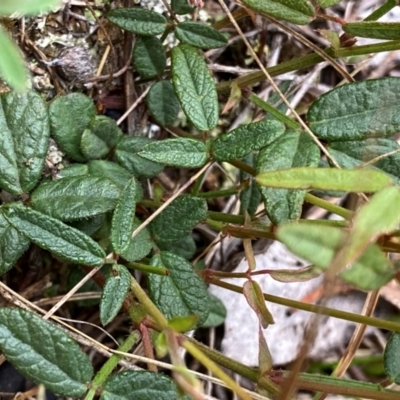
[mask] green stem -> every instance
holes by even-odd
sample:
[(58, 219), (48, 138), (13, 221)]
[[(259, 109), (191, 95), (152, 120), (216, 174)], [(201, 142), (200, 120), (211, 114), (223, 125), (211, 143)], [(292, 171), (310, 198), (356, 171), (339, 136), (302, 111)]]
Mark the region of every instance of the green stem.
[(219, 221), (227, 223), (240, 224), (238, 225), (244, 224), (244, 217), (240, 215), (236, 215), (228, 214), (220, 212), (208, 211), (207, 216), (212, 219), (216, 221)]
[[(390, 41), (361, 46), (355, 46), (348, 48), (337, 49), (335, 53), (331, 48), (325, 51), (328, 55), (334, 58), (339, 58), (377, 53), (388, 51), (400, 50), (400, 40)], [(267, 68), (267, 72), (273, 77), (301, 69), (310, 67), (324, 61), (322, 57), (314, 53), (293, 59), (289, 61), (283, 62), (276, 66)], [(222, 82), (217, 85), (217, 90), (222, 93), (229, 93), (231, 86), (234, 82), (241, 88), (257, 84), (267, 79), (262, 71), (257, 71), (241, 76), (234, 80)]]
[(377, 20), (386, 14), (392, 9), (396, 6), (399, 5), (397, 0), (387, 0), (387, 1), (370, 14), (369, 16), (364, 19), (364, 21), (375, 21)]
[(168, 276), (169, 274), (169, 270), (165, 268), (159, 267), (150, 266), (150, 265), (133, 262), (131, 262), (126, 265), (127, 268), (132, 269), (143, 271), (143, 272), (155, 274), (164, 276)]
[(266, 112), (271, 114), (272, 115), (280, 121), (289, 127), (295, 130), (297, 130), (301, 129), (300, 125), (281, 112), (270, 104), (261, 99), (256, 95), (253, 93), (251, 93), (248, 98), (251, 102), (252, 102), (257, 106)]
[[(119, 354), (113, 354), (105, 363), (102, 367), (97, 373), (92, 382), (92, 387), (83, 400), (92, 400), (96, 394), (96, 391), (101, 387), (117, 365), (123, 356)], [(140, 335), (136, 332), (132, 332), (122, 344), (118, 347), (118, 351), (126, 353), (130, 351), (140, 338)]]
[(159, 326), (161, 330), (168, 326), (168, 322), (166, 318), (151, 300), (146, 293), (142, 288), (135, 278), (131, 277), (131, 289), (133, 293), (139, 301), (144, 307), (148, 313), (156, 322)]
[(349, 220), (353, 217), (354, 213), (340, 206), (331, 203), (309, 193), (307, 193), (305, 197), (305, 201), (326, 210), (334, 214), (341, 216), (347, 220)]
[[(400, 324), (394, 322), (382, 320), (377, 318), (360, 315), (348, 312), (317, 305), (305, 303), (277, 296), (267, 294), (263, 294), (265, 300), (274, 303), (297, 309), (320, 314), (357, 323), (368, 325), (391, 331), (400, 332)], [(207, 282), (227, 289), (237, 293), (243, 293), (243, 288), (239, 286), (234, 285), (218, 280), (212, 278), (206, 277)]]
[(238, 194), (242, 188), (229, 188), (231, 189), (227, 189), (216, 191), (212, 191), (199, 193), (195, 196), (199, 197), (209, 199), (224, 197), (226, 197)]

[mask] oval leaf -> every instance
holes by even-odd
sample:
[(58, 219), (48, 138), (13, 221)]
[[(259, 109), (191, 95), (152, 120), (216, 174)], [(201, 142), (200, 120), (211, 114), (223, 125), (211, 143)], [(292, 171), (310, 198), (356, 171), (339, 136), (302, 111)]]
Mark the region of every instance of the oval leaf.
[(11, 268), (22, 254), (26, 251), (28, 247), (30, 242), (25, 235), (21, 233), (11, 225), (3, 215), (3, 211), (4, 210), (0, 209), (0, 275), (4, 274), (7, 271)]
[(63, 331), (54, 325), (40, 318), (33, 313), (24, 310), (13, 308), (1, 308), (0, 313), (0, 348), (5, 357), (25, 376), (35, 382), (44, 384), (46, 388), (56, 394), (71, 397), (81, 397), (86, 391), (93, 374), (93, 370), (90, 360), (75, 342)]
[(400, 384), (400, 359), (399, 355), (400, 347), (400, 333), (395, 332), (391, 336), (387, 343), (384, 354), (384, 366), (386, 375), (390, 377), (392, 381), (396, 383), (396, 384)]
[(129, 291), (131, 279), (131, 275), (127, 268), (121, 265), (114, 265), (112, 269), (112, 274), (107, 279), (103, 289), (100, 305), (100, 319), (102, 324), (105, 325), (113, 320), (119, 311), (127, 294)]
[(400, 78), (388, 77), (379, 79), (356, 82), (338, 87), (321, 96), (313, 103), (308, 112), (307, 116), (311, 130), (320, 138), (332, 141), (358, 140), (374, 137), (389, 137), (400, 130)]
[(152, 85), (147, 96), (146, 100), (149, 111), (157, 123), (164, 127), (174, 123), (178, 115), (180, 108), (179, 102), (172, 85), (170, 81), (162, 80), (164, 81), (157, 82)]
[(125, 137), (118, 143), (115, 155), (118, 162), (121, 165), (129, 171), (136, 177), (141, 178), (150, 178), (159, 174), (163, 170), (164, 165), (147, 160), (137, 154), (147, 144), (153, 141), (147, 137), (133, 136), (130, 137)]
[(90, 164), (85, 165), (87, 169), (87, 174), (95, 176), (100, 176), (108, 179), (111, 181), (121, 190), (125, 187), (133, 175), (124, 168), (117, 164), (116, 163), (104, 160), (96, 160), (89, 163)]
[(308, 0), (271, 0), (267, 1), (263, 0), (243, 0), (243, 4), (253, 10), (259, 13), (263, 13), (296, 24), (305, 25), (311, 22), (315, 12), (314, 8)]
[(36, 210), (61, 220), (70, 221), (84, 218), (100, 214), (114, 209), (120, 196), (120, 192), (117, 186), (109, 180), (105, 178), (94, 176), (75, 176), (47, 182), (40, 185), (33, 193), (31, 199), (32, 207)]
[(400, 39), (400, 23), (390, 22), (364, 21), (359, 22), (347, 23), (342, 26), (343, 31), (351, 35), (361, 37), (372, 38), (377, 39), (396, 40)]
[(216, 327), (224, 323), (225, 319), (226, 319), (227, 311), (224, 305), (220, 299), (212, 294), (208, 293), (209, 299), (209, 303), (210, 311), (208, 316), (205, 322), (200, 326), (203, 328), (207, 328)]
[(119, 200), (113, 214), (111, 236), (111, 243), (114, 251), (119, 254), (128, 247), (133, 230), (134, 218), (136, 209), (136, 205), (138, 188), (138, 184), (135, 179), (131, 179), (122, 192)]
[[(7, 55), (0, 58), (0, 75), (15, 91), (21, 92), (27, 89), (27, 84), (28, 72), (26, 68), (20, 51), (16, 44), (12, 41), (4, 30), (0, 26), (0, 46), (3, 53)], [(1, 11), (1, 4), (0, 6), (0, 13)]]
[[(153, 243), (150, 237), (149, 231), (145, 227), (133, 238), (128, 239), (130, 240), (127, 248), (124, 249), (121, 253), (121, 257), (128, 261), (132, 262), (140, 260), (149, 254), (153, 247)], [(141, 223), (137, 220), (134, 220), (131, 233), (138, 228)]]
[(123, 29), (143, 36), (159, 35), (163, 33), (166, 27), (166, 19), (160, 14), (156, 12), (141, 8), (120, 8), (111, 11), (107, 14), (107, 18), (113, 23)]
[(176, 242), (188, 235), (197, 223), (206, 219), (207, 215), (207, 203), (205, 199), (184, 195), (178, 197), (150, 223), (150, 230), (154, 240), (158, 243), (171, 243)]
[(105, 254), (101, 247), (88, 236), (76, 229), (72, 228), (58, 220), (25, 207), (13, 207), (4, 210), (4, 214), (10, 224), (34, 243), (43, 248), (68, 261), (84, 265), (95, 266), (102, 264)]
[(172, 380), (160, 373), (157, 373), (145, 371), (125, 371), (113, 375), (109, 378), (107, 380), (104, 386), (104, 390), (101, 396), (100, 400), (156, 400), (175, 400), (179, 398), (176, 386)]
[(217, 125), (219, 113), (218, 100), (214, 81), (208, 70), (203, 58), (199, 55), (196, 49), (187, 45), (181, 45), (175, 47), (172, 51), (172, 72), (174, 88), (185, 114), (195, 127), (201, 131), (211, 130)]
[(186, 168), (194, 168), (203, 166), (207, 161), (207, 150), (205, 144), (198, 140), (186, 138), (179, 138), (175, 139), (168, 139), (151, 143), (143, 147), (138, 154), (144, 158), (170, 166), (174, 166)]
[(206, 25), (202, 23), (189, 21), (188, 21), (178, 23), (174, 32), (177, 39), (186, 44), (203, 49), (210, 49), (222, 47), (227, 44), (227, 40), (225, 36), (215, 29), (210, 26)]
[(88, 97), (80, 93), (71, 93), (65, 96), (59, 97), (52, 101), (49, 107), (49, 111), (51, 130), (51, 134), (64, 152), (71, 158), (78, 162), (82, 162), (86, 160), (85, 156), (82, 153), (80, 148), (82, 135), (92, 119), (96, 114), (96, 110), (92, 100)]
[(166, 66), (166, 56), (164, 48), (161, 41), (157, 38), (153, 36), (142, 36), (137, 39), (133, 51), (133, 65), (141, 77), (141, 78), (146, 79), (152, 78), (163, 73)]
[[(257, 173), (269, 171), (280, 170), (284, 168), (307, 166), (317, 167), (320, 157), (320, 152), (318, 148), (311, 138), (307, 133), (301, 133), (293, 131), (287, 131), (284, 135), (279, 137), (271, 144), (260, 151), (257, 162)], [(265, 209), (272, 222), (279, 224), (286, 221), (298, 219), (301, 215), (304, 199), (306, 192), (303, 190), (292, 190), (271, 188), (259, 186), (264, 201)]]
[(315, 168), (302, 167), (261, 173), (256, 178), (257, 182), (262, 186), (271, 187), (293, 189), (310, 189), (333, 190), (352, 192), (373, 192), (378, 191), (393, 184), (391, 178), (387, 175), (381, 172), (372, 170), (342, 170), (330, 168)]
[(174, 254), (166, 252), (162, 252), (152, 258), (151, 265), (165, 268), (169, 270), (169, 275), (164, 276), (153, 274), (149, 274), (148, 279), (150, 297), (168, 319), (180, 316), (184, 317), (193, 314), (199, 315), (199, 325), (205, 322), (209, 313), (209, 306), (207, 290), (204, 283), (195, 272), (191, 264), (183, 258)]
[(272, 120), (262, 120), (257, 122), (242, 126), (232, 131), (222, 135), (215, 139), (211, 146), (212, 154), (217, 161), (227, 161), (242, 157), (255, 150), (258, 150), (269, 145), (280, 136), (284, 133), (285, 128), (281, 122)]
[(191, 13), (193, 11), (193, 7), (189, 4), (187, 0), (171, 0), (171, 7), (174, 12), (179, 15), (182, 15)]

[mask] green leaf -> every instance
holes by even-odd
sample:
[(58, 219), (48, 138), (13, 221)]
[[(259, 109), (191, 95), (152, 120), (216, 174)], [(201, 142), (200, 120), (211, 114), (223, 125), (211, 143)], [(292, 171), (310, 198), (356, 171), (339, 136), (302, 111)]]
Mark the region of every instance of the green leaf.
[(163, 33), (166, 27), (166, 19), (159, 13), (141, 8), (120, 8), (111, 11), (107, 14), (107, 18), (113, 23), (123, 29), (139, 35), (146, 36), (158, 35)]
[(308, 281), (317, 277), (322, 273), (312, 266), (306, 266), (294, 269), (280, 269), (272, 270), (268, 273), (274, 280), (287, 283), (292, 282), (303, 282)]
[(169, 166), (173, 166), (185, 168), (194, 168), (203, 166), (207, 161), (207, 149), (204, 143), (198, 140), (186, 138), (178, 138), (174, 139), (166, 139), (148, 144), (143, 147), (138, 154), (142, 157), (152, 161), (164, 164)]
[(134, 218), (136, 209), (137, 193), (139, 185), (133, 177), (129, 182), (122, 192), (119, 200), (113, 214), (111, 236), (111, 242), (114, 252), (119, 254), (128, 247), (133, 230)]
[(70, 221), (84, 218), (107, 212), (114, 209), (120, 196), (120, 190), (108, 179), (96, 176), (81, 176), (71, 177), (45, 182), (38, 187), (33, 193), (31, 197), (31, 204), (34, 209), (58, 219), (66, 221)]
[(189, 331), (195, 329), (198, 323), (198, 315), (194, 314), (191, 315), (183, 317), (175, 317), (169, 320), (167, 325), (175, 331), (180, 333), (184, 333)]
[(216, 327), (224, 323), (225, 319), (226, 319), (227, 311), (224, 305), (220, 299), (212, 294), (208, 293), (210, 311), (208, 316), (205, 322), (200, 326), (203, 328), (209, 328)]
[(79, 162), (85, 161), (86, 157), (82, 154), (80, 146), (82, 134), (88, 126), (91, 121), (96, 115), (96, 110), (92, 100), (88, 97), (80, 93), (71, 93), (65, 96), (59, 97), (52, 101), (49, 107), (49, 111), (51, 130), (51, 134), (64, 152), (71, 158)]
[[(18, 46), (12, 41), (0, 25), (0, 46), (3, 53), (7, 56), (0, 57), (0, 75), (15, 91), (21, 92), (27, 89), (28, 72), (26, 68)], [(0, 6), (0, 14), (1, 12), (1, 4)]]
[[(144, 227), (134, 238), (130, 238), (130, 242), (127, 248), (124, 249), (121, 253), (121, 257), (128, 261), (133, 262), (142, 259), (149, 254), (153, 247), (153, 243), (150, 237), (149, 231)], [(131, 233), (138, 228), (141, 223), (138, 220), (134, 220)]]
[(111, 181), (121, 190), (125, 187), (133, 175), (124, 168), (117, 164), (116, 163), (104, 160), (96, 160), (90, 162), (87, 165), (89, 175), (100, 176), (108, 179)]
[(383, 361), (386, 375), (394, 382), (397, 384), (400, 384), (400, 333), (395, 332), (391, 336), (386, 345), (384, 353), (384, 357)]
[(91, 236), (98, 232), (103, 225), (106, 221), (106, 214), (99, 214), (99, 215), (81, 220), (75, 221), (69, 225), (75, 228), (89, 236)]
[(158, 243), (171, 243), (176, 242), (182, 239), (190, 233), (197, 223), (206, 219), (207, 215), (207, 203), (205, 199), (193, 197), (188, 195), (183, 195), (178, 197), (151, 222), (149, 226), (153, 239)]
[[(240, 195), (240, 213), (242, 214), (246, 211), (252, 216), (255, 214), (262, 199), (260, 190), (259, 190), (258, 186), (251, 175), (241, 170), (240, 173), (240, 180), (241, 184), (245, 184), (246, 180), (250, 181), (250, 185), (241, 190)], [(243, 160), (243, 162), (254, 168), (257, 158), (255, 153), (249, 153)]]
[(89, 168), (87, 164), (71, 164), (59, 171), (58, 176), (59, 178), (63, 178), (75, 176), (79, 176), (88, 175), (89, 171)]
[(187, 117), (199, 131), (205, 131), (213, 129), (218, 124), (219, 111), (218, 100), (214, 80), (210, 74), (204, 61), (195, 48), (187, 45), (178, 45), (172, 51), (172, 72), (173, 82), (175, 90), (184, 112)]
[(389, 77), (380, 79), (355, 82), (338, 87), (317, 98), (311, 106), (307, 115), (310, 128), (319, 138), (331, 141), (359, 140), (374, 137), (389, 137), (400, 130), (400, 78)]
[(178, 394), (177, 389), (173, 381), (164, 374), (145, 371), (125, 371), (113, 375), (109, 378), (107, 380), (104, 386), (104, 390), (99, 400), (156, 400), (174, 400), (178, 399)]
[(96, 159), (105, 157), (117, 144), (119, 140), (122, 136), (122, 132), (119, 128), (114, 120), (105, 116), (96, 116), (90, 123), (87, 129), (83, 133), (81, 139), (81, 150), (83, 155), (88, 159)]
[(174, 254), (166, 252), (162, 252), (153, 257), (151, 261), (151, 265), (166, 268), (170, 271), (168, 276), (164, 276), (153, 274), (148, 274), (149, 293), (152, 300), (168, 319), (180, 316), (188, 316), (196, 313), (199, 317), (199, 325), (203, 324), (207, 319), (209, 312), (209, 306), (207, 290), (204, 283), (195, 272), (191, 264), (183, 258)]
[(121, 265), (114, 265), (112, 268), (112, 274), (107, 279), (102, 294), (100, 305), (100, 320), (103, 326), (111, 322), (115, 317), (119, 311), (127, 294), (129, 291), (131, 279), (131, 275), (127, 268)]
[(4, 210), (4, 214), (9, 223), (34, 243), (43, 248), (68, 261), (84, 265), (95, 266), (102, 264), (105, 254), (101, 247), (88, 236), (58, 220), (25, 207), (12, 207)]
[(166, 66), (166, 54), (162, 42), (157, 38), (153, 36), (143, 36), (138, 38), (137, 39), (133, 51), (133, 65), (141, 77), (141, 78), (146, 79), (152, 78), (157, 76), (163, 74)]
[(3, 214), (3, 210), (4, 209), (0, 208), (0, 275), (1, 275), (8, 271), (12, 267), (22, 254), (26, 251), (29, 246), (30, 241), (22, 234), (9, 223)]
[(342, 26), (343, 31), (351, 35), (361, 37), (372, 38), (377, 39), (396, 40), (400, 39), (400, 23), (390, 22), (364, 21), (356, 22), (347, 23)]
[(93, 375), (93, 369), (89, 358), (71, 338), (63, 331), (54, 325), (40, 318), (31, 312), (15, 308), (1, 308), (0, 313), (0, 349), (9, 362), (13, 364), (22, 374), (35, 382), (44, 384), (46, 388), (58, 395), (73, 397), (80, 397), (87, 391), (89, 383)]
[(171, 7), (174, 12), (179, 15), (182, 15), (191, 13), (193, 10), (192, 6), (190, 5), (189, 4), (187, 0), (171, 0)]
[(60, 0), (42, 0), (38, 1), (26, 0), (2, 0), (0, 6), (0, 15), (8, 16), (12, 14), (16, 13), (24, 15), (31, 15), (50, 11), (55, 8), (60, 6)]
[[(365, 168), (380, 170), (390, 175), (398, 185), (400, 182), (400, 150), (399, 152), (400, 147), (398, 143), (392, 139), (380, 138), (372, 138), (363, 140), (341, 142), (341, 141), (331, 143), (327, 148), (330, 153), (342, 168), (347, 168), (349, 169), (356, 168), (378, 157), (382, 157), (382, 158)], [(387, 153), (399, 151), (393, 154), (386, 156)]]
[(393, 184), (389, 176), (381, 172), (372, 170), (342, 170), (330, 168), (315, 168), (302, 167), (261, 173), (255, 178), (261, 186), (294, 189), (310, 189), (333, 190), (352, 192), (373, 192), (378, 191)]
[[(305, 259), (322, 270), (326, 270), (330, 265), (336, 253), (340, 250), (346, 239), (346, 234), (341, 230), (335, 227), (323, 226), (314, 223), (306, 222), (288, 224), (282, 224), (278, 229), (277, 236), (293, 253)], [(370, 245), (358, 260), (353, 263), (344, 270), (339, 275), (342, 279), (350, 284), (363, 290), (376, 290), (391, 280), (395, 274), (395, 271), (386, 257), (377, 245)]]
[(50, 133), (48, 116), (46, 106), (40, 95), (32, 91), (24, 93), (9, 92), (0, 96), (0, 129), (1, 133), (0, 146), (0, 186), (9, 191), (15, 194), (23, 192), (29, 192), (37, 183), (40, 180), (45, 160), (47, 153)]
[(222, 47), (227, 44), (227, 40), (225, 36), (221, 33), (215, 29), (210, 26), (199, 22), (186, 21), (178, 23), (174, 32), (177, 39), (183, 43), (196, 47), (203, 49), (210, 49)]
[(260, 13), (264, 13), (273, 17), (297, 24), (301, 25), (305, 25), (312, 21), (315, 12), (314, 8), (310, 2), (306, 0), (267, 0), (269, 1), (261, 0), (243, 0), (243, 4), (253, 10)]
[(147, 144), (152, 142), (152, 140), (146, 137), (134, 136), (124, 137), (117, 145), (115, 156), (119, 164), (132, 173), (135, 177), (142, 178), (150, 178), (156, 176), (163, 170), (164, 166), (160, 164), (145, 159), (138, 155), (139, 151)]
[[(284, 135), (279, 137), (271, 144), (260, 151), (257, 163), (257, 173), (269, 171), (276, 171), (293, 167), (300, 167), (307, 166), (314, 167), (318, 166), (320, 155), (319, 149), (308, 134), (304, 132), (287, 131)], [(302, 190), (277, 189), (260, 186), (260, 190), (264, 201), (265, 209), (271, 221), (277, 224), (285, 221), (298, 219), (300, 217), (306, 191)]]
[(227, 161), (242, 157), (255, 150), (258, 150), (271, 144), (280, 136), (284, 133), (285, 128), (281, 122), (272, 120), (262, 120), (257, 122), (241, 126), (228, 133), (220, 135), (217, 139), (214, 140), (211, 146), (211, 152), (215, 159), (219, 161)]
[(316, 0), (316, 3), (322, 8), (327, 8), (340, 2), (342, 0)]
[(197, 248), (196, 244), (192, 236), (188, 235), (178, 241), (171, 244), (169, 243), (159, 243), (158, 245), (160, 249), (180, 256), (188, 260), (192, 258), (196, 252)]
[(164, 127), (174, 123), (178, 115), (180, 108), (179, 102), (172, 85), (170, 81), (164, 80), (155, 83), (152, 85), (146, 98), (147, 106), (151, 114), (157, 123)]

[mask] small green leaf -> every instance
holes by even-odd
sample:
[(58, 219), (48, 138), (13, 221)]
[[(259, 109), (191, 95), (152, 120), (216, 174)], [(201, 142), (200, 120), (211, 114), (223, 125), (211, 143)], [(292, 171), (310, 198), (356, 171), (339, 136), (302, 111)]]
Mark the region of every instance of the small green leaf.
[(70, 221), (88, 217), (107, 212), (114, 209), (120, 196), (120, 190), (108, 179), (102, 177), (90, 176), (81, 176), (71, 177), (45, 182), (38, 187), (33, 193), (31, 197), (31, 204), (34, 209), (58, 219), (66, 221)]
[(200, 326), (203, 328), (207, 328), (216, 327), (224, 323), (225, 319), (226, 319), (227, 311), (224, 305), (220, 299), (212, 294), (208, 293), (210, 311), (208, 316), (205, 322)]
[(192, 314), (192, 315), (181, 317), (182, 316), (175, 317), (169, 320), (168, 322), (168, 326), (177, 332), (184, 333), (189, 331), (195, 329), (198, 324), (198, 320), (199, 318), (197, 314)]
[[(392, 177), (397, 184), (400, 184), (400, 156), (399, 145), (394, 139), (380, 138), (373, 138), (369, 139), (352, 141), (344, 141), (333, 142), (326, 148), (342, 168), (346, 168), (351, 169), (356, 168), (380, 156), (380, 159), (367, 167), (365, 168), (373, 169), (377, 169), (387, 173)], [(395, 151), (398, 151), (398, 152), (385, 156), (387, 154)]]
[(80, 146), (82, 134), (96, 114), (96, 110), (92, 100), (88, 97), (80, 93), (71, 93), (65, 96), (59, 97), (52, 101), (49, 107), (49, 111), (51, 130), (51, 134), (64, 152), (71, 158), (78, 162), (82, 162), (86, 160), (85, 156), (82, 154)]
[(98, 232), (103, 225), (106, 221), (106, 214), (101, 214), (93, 217), (88, 218), (81, 220), (75, 221), (69, 224), (69, 225), (82, 232), (89, 236), (91, 236)]
[(261, 173), (255, 178), (261, 186), (294, 189), (310, 189), (333, 190), (352, 192), (375, 192), (380, 190), (393, 184), (389, 176), (381, 172), (372, 170), (342, 170), (330, 168), (315, 168), (302, 167)]
[[(308, 222), (282, 224), (279, 228), (277, 234), (279, 239), (295, 254), (305, 259), (322, 270), (326, 270), (330, 265), (336, 253), (340, 250), (346, 239), (346, 234), (338, 228), (327, 226), (322, 226)], [(391, 280), (396, 272), (384, 254), (377, 245), (370, 245), (358, 260), (339, 274), (342, 279), (350, 284), (363, 290), (376, 290)]]
[(312, 266), (306, 266), (294, 269), (280, 269), (272, 270), (268, 273), (274, 280), (287, 283), (290, 282), (301, 282), (308, 281), (317, 277), (322, 273)]
[(386, 345), (384, 353), (384, 366), (386, 375), (396, 384), (400, 384), (400, 333), (394, 332), (391, 336)]
[(165, 209), (150, 223), (150, 230), (154, 239), (157, 243), (171, 243), (179, 241), (189, 234), (196, 224), (206, 219), (207, 213), (207, 203), (205, 199), (193, 197), (188, 195), (183, 195), (178, 197)]
[(3, 211), (0, 207), (0, 275), (1, 275), (8, 271), (15, 263), (19, 258), (27, 249), (29, 245), (30, 241), (22, 234), (9, 223), (3, 214)]
[(157, 38), (153, 36), (142, 36), (137, 39), (133, 51), (133, 65), (141, 77), (141, 78), (146, 79), (152, 78), (162, 74), (166, 66), (166, 56), (164, 48), (161, 41)]
[(319, 138), (334, 141), (360, 140), (375, 137), (389, 137), (400, 130), (400, 78), (392, 77), (387, 77), (379, 79), (356, 82), (338, 87), (317, 98), (311, 106), (307, 115), (310, 128)]
[(210, 26), (199, 22), (185, 21), (179, 23), (176, 27), (175, 32), (174, 32), (177, 39), (183, 43), (196, 47), (203, 49), (210, 49), (222, 47), (227, 44), (227, 40), (225, 36), (215, 29)]
[(31, 15), (41, 13), (48, 12), (57, 7), (61, 6), (61, 0), (42, 0), (38, 1), (26, 0), (2, 0), (0, 6), (0, 15), (7, 16), (15, 13), (25, 15)]
[(126, 186), (128, 181), (134, 176), (124, 168), (117, 164), (116, 163), (104, 160), (95, 160), (88, 163), (87, 165), (88, 171), (88, 175), (99, 176), (109, 179), (111, 181), (121, 190)]
[[(127, 248), (124, 249), (121, 253), (121, 257), (128, 261), (132, 262), (140, 260), (149, 254), (153, 247), (153, 243), (150, 237), (149, 231), (144, 227), (134, 238), (130, 238), (130, 242)], [(134, 220), (131, 233), (138, 228), (141, 223), (137, 220)]]
[(153, 257), (151, 261), (151, 265), (166, 268), (170, 271), (168, 276), (163, 276), (152, 274), (148, 274), (149, 292), (152, 300), (168, 319), (180, 316), (188, 316), (196, 313), (199, 317), (199, 325), (203, 324), (207, 319), (209, 312), (209, 306), (207, 290), (205, 284), (194, 271), (192, 265), (183, 258), (174, 254), (166, 252), (162, 252)]
[(147, 96), (146, 100), (149, 111), (158, 124), (165, 127), (174, 123), (178, 115), (180, 108), (179, 102), (172, 85), (170, 81), (164, 80), (154, 83), (151, 87)]
[(160, 250), (168, 251), (168, 252), (176, 254), (188, 260), (192, 258), (196, 252), (197, 248), (196, 244), (192, 236), (188, 235), (182, 239), (176, 242), (172, 243), (158, 243)]
[(102, 294), (100, 305), (100, 320), (103, 326), (111, 322), (115, 317), (119, 311), (127, 294), (129, 291), (131, 279), (131, 275), (127, 268), (121, 265), (114, 265), (112, 268), (112, 274), (107, 279)]
[(267, 328), (269, 324), (274, 324), (273, 318), (266, 306), (264, 297), (261, 289), (259, 285), (256, 281), (247, 280), (243, 286), (243, 293), (247, 301), (250, 306), (256, 313), (262, 327), (265, 329)]
[(163, 374), (145, 371), (125, 371), (113, 375), (109, 378), (107, 380), (104, 386), (104, 390), (99, 400), (156, 400), (175, 400), (179, 398), (176, 386), (172, 380)]
[(308, 24), (314, 16), (315, 12), (314, 8), (308, 0), (267, 0), (269, 1), (261, 0), (243, 0), (243, 4), (253, 10), (260, 13), (264, 13), (273, 17), (297, 24), (302, 25)]
[(68, 261), (84, 265), (95, 266), (102, 264), (105, 254), (101, 247), (88, 236), (58, 220), (25, 207), (13, 207), (4, 210), (4, 214), (9, 223), (34, 243), (43, 248)]
[(214, 141), (211, 146), (212, 155), (219, 161), (227, 161), (242, 157), (255, 150), (258, 150), (271, 144), (280, 136), (284, 133), (284, 126), (281, 122), (272, 120), (262, 120), (257, 122), (242, 126), (230, 132), (221, 135), (216, 139)]
[[(240, 213), (243, 214), (246, 210), (249, 215), (253, 216), (257, 211), (258, 207), (262, 200), (261, 193), (256, 183), (251, 175), (241, 170), (240, 173), (240, 181), (243, 185), (246, 181), (250, 181), (250, 185), (241, 190), (239, 197), (240, 197)], [(243, 160), (243, 162), (254, 168), (257, 158), (255, 153), (249, 153)]]
[(111, 236), (111, 242), (114, 252), (120, 254), (129, 246), (131, 237), (133, 230), (134, 218), (136, 209), (137, 193), (139, 185), (133, 177), (129, 182), (122, 192), (119, 200), (113, 214)]
[(322, 8), (327, 8), (340, 2), (342, 0), (316, 0), (316, 3)]
[[(287, 131), (285, 134), (276, 139), (274, 142), (260, 151), (257, 162), (257, 173), (281, 170), (286, 168), (307, 166), (314, 167), (318, 166), (320, 155), (319, 149), (308, 134), (304, 132)], [(300, 217), (306, 191), (301, 190), (278, 189), (259, 186), (264, 201), (265, 209), (271, 221), (277, 224), (285, 221), (298, 219)]]
[(199, 131), (205, 131), (213, 129), (218, 123), (219, 110), (217, 94), (214, 81), (208, 70), (203, 58), (201, 57), (196, 49), (187, 45), (178, 45), (172, 51), (172, 72), (173, 82), (175, 90), (184, 112), (187, 117)]
[(0, 313), (0, 349), (9, 362), (13, 364), (22, 374), (37, 383), (44, 384), (46, 388), (58, 395), (73, 397), (80, 397), (87, 391), (89, 383), (93, 375), (93, 369), (89, 358), (71, 338), (63, 331), (51, 323), (40, 318), (31, 312), (15, 308), (1, 308)]
[(83, 155), (88, 159), (96, 159), (105, 157), (117, 144), (119, 140), (122, 136), (122, 132), (119, 128), (114, 120), (105, 116), (96, 116), (90, 123), (87, 129), (83, 133), (81, 139), (81, 150)]
[(139, 151), (147, 144), (153, 141), (147, 137), (135, 136), (130, 137), (124, 137), (117, 145), (115, 156), (119, 164), (132, 173), (135, 177), (142, 178), (150, 178), (156, 176), (163, 170), (164, 165), (147, 160), (138, 155)]
[(187, 0), (171, 0), (171, 7), (174, 12), (179, 15), (183, 15), (191, 13), (193, 10), (192, 6), (190, 5), (189, 4)]
[(345, 23), (342, 27), (343, 31), (351, 35), (361, 37), (372, 38), (377, 39), (396, 40), (400, 40), (400, 23), (392, 22), (363, 21), (358, 22)]
[(63, 178), (75, 176), (79, 176), (88, 175), (89, 171), (88, 165), (86, 164), (71, 164), (59, 171), (58, 176), (59, 178)]
[(0, 128), (1, 132), (0, 147), (0, 185), (12, 193), (29, 192), (37, 183), (40, 180), (45, 160), (47, 153), (50, 133), (48, 115), (46, 106), (40, 95), (32, 91), (24, 93), (9, 92), (0, 96)]
[(152, 161), (164, 164), (169, 166), (173, 166), (185, 168), (195, 168), (203, 166), (207, 161), (207, 149), (204, 143), (198, 140), (186, 138), (178, 138), (174, 139), (166, 139), (148, 144), (143, 147), (138, 154), (142, 157)]
[(121, 8), (110, 11), (107, 15), (107, 18), (113, 23), (123, 29), (139, 35), (146, 36), (158, 35), (163, 33), (166, 27), (166, 19), (160, 14), (156, 12), (141, 8)]
[[(7, 56), (0, 57), (0, 75), (15, 91), (21, 92), (27, 89), (28, 72), (26, 68), (18, 46), (12, 41), (0, 25), (0, 46), (3, 53)], [(0, 6), (0, 15), (1, 13), (1, 4)]]

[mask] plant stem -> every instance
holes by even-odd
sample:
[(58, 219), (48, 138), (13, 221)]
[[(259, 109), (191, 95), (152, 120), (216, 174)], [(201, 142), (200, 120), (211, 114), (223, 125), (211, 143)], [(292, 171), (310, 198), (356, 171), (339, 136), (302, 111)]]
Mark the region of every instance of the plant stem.
[(205, 198), (210, 199), (214, 198), (227, 197), (229, 196), (238, 194), (242, 188), (229, 188), (231, 189), (227, 189), (216, 191), (204, 192), (196, 194), (197, 197)]
[(165, 268), (159, 267), (155, 267), (150, 265), (133, 262), (131, 262), (126, 265), (127, 268), (139, 270), (148, 273), (150, 273), (165, 276), (169, 276), (169, 270)]
[(387, 1), (375, 10), (367, 17), (363, 20), (366, 21), (375, 21), (377, 20), (387, 13), (396, 6), (399, 5), (397, 0), (387, 0)]
[(346, 219), (346, 220), (350, 220), (353, 217), (354, 213), (340, 206), (331, 203), (309, 193), (307, 193), (305, 197), (305, 201), (328, 211), (332, 213), (340, 216)]

